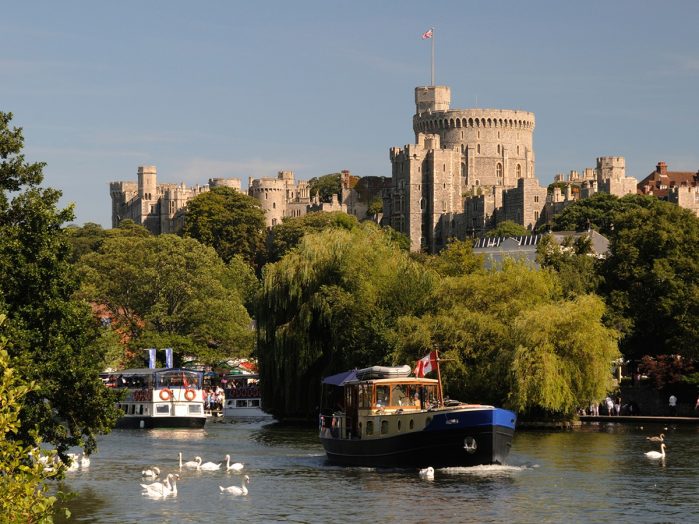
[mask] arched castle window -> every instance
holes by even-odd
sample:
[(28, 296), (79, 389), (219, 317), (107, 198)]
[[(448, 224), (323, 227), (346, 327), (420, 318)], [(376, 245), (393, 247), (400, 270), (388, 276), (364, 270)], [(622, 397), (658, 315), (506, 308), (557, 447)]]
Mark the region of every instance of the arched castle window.
[(496, 174), (498, 178), (502, 178), (503, 176), (503, 167), (501, 163), (497, 163), (496, 170)]
[(517, 178), (521, 178), (522, 176), (521, 164), (517, 164), (516, 169), (516, 174)]

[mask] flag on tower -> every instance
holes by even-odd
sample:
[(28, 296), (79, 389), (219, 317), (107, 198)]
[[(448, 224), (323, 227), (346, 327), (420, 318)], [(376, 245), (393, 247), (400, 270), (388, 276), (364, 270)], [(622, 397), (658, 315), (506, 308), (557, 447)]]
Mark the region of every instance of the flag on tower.
[(422, 35), (422, 39), (429, 39), (433, 37), (433, 28), (430, 28), (430, 29), (423, 33)]

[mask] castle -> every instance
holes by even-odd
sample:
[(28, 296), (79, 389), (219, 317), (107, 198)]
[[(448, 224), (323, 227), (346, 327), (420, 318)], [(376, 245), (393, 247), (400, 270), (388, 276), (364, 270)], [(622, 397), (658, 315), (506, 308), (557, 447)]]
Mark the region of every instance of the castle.
[[(410, 237), (412, 251), (438, 252), (452, 238), (463, 238), (480, 235), (503, 221), (513, 221), (531, 230), (544, 223), (574, 199), (572, 191), (548, 193), (535, 177), (535, 157), (533, 148), (534, 114), (526, 111), (495, 109), (450, 109), (451, 95), (448, 86), (429, 86), (415, 88), (416, 112), (412, 119), (416, 143), (389, 149), (392, 168), (391, 184), (383, 193), (383, 223)], [(623, 157), (602, 157), (597, 159), (597, 169), (586, 171), (586, 197), (598, 191), (621, 195), (635, 191), (636, 179), (625, 176), (625, 163)]]

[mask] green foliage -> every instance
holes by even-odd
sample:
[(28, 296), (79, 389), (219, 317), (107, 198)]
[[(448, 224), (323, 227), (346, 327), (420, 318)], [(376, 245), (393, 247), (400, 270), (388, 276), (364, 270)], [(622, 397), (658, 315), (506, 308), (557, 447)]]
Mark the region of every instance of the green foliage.
[[(70, 262), (70, 250), (62, 226), (73, 219), (72, 208), (57, 210), (60, 191), (41, 188), (43, 163), (27, 164), (20, 153), (23, 145), (21, 130), (8, 128), (11, 115), (0, 112), (0, 261), (0, 305), (6, 312), (7, 320), (1, 328), (8, 340), (7, 348), (11, 366), (28, 381), (36, 385), (22, 397), (21, 422), (17, 438), (29, 446), (34, 446), (39, 436), (63, 453), (71, 446), (82, 446), (88, 454), (94, 450), (96, 434), (109, 431), (117, 416), (114, 396), (101, 382), (99, 375), (104, 363), (103, 356), (94, 349), (99, 335), (98, 326), (88, 305), (72, 296), (79, 286), (77, 275)], [(34, 427), (39, 428), (38, 436), (32, 433)]]
[(459, 276), (472, 273), (483, 269), (483, 257), (473, 253), (473, 245), (471, 241), (467, 240), (461, 241), (456, 240), (449, 243), (446, 248), (437, 255), (432, 256), (427, 259), (429, 266), (442, 276)]
[(596, 292), (601, 281), (598, 270), (599, 263), (597, 259), (591, 255), (591, 247), (590, 240), (582, 237), (575, 240), (566, 242), (562, 245), (558, 245), (551, 235), (545, 235), (537, 247), (537, 262), (543, 267), (552, 269), (556, 271), (560, 280), (565, 298)]
[(115, 237), (105, 240), (97, 253), (88, 254), (81, 259), (85, 278), (84, 295), (93, 302), (104, 305), (109, 313), (113, 326), (129, 338), (131, 349), (138, 351), (145, 347), (174, 347), (177, 358), (185, 354), (193, 355), (202, 361), (215, 362), (236, 356), (249, 356), (254, 335), (250, 327), (250, 318), (243, 304), (247, 294), (252, 293), (254, 276), (239, 258), (233, 257), (227, 267), (214, 250), (190, 238), (181, 238), (174, 235), (162, 235), (155, 237)]
[(646, 375), (653, 384), (656, 389), (661, 390), (667, 387), (681, 383), (691, 384), (697, 378), (694, 364), (690, 359), (684, 358), (679, 355), (663, 355), (651, 356), (647, 355), (642, 358), (639, 366), (639, 370)]
[(367, 209), (367, 216), (373, 217), (383, 212), (383, 200), (380, 196), (376, 196), (369, 205)]
[(615, 215), (615, 229), (610, 244), (610, 255), (600, 270), (604, 279), (603, 288), (614, 320), (618, 322), (617, 328), (623, 329), (622, 350), (627, 357), (640, 357), (644, 355), (679, 354), (689, 357), (699, 356), (699, 251), (699, 220), (689, 211), (672, 204), (654, 199), (635, 199), (637, 205)]
[(288, 217), (283, 219), (282, 223), (273, 226), (270, 233), (269, 244), (268, 262), (275, 262), (282, 258), (289, 250), (298, 245), (304, 235), (318, 232), (328, 229), (341, 229), (350, 230), (358, 226), (358, 221), (355, 216), (342, 212), (314, 212), (298, 217)]
[(264, 258), (265, 218), (259, 202), (254, 198), (227, 187), (214, 187), (210, 191), (202, 193), (189, 201), (182, 236), (196, 239), (203, 244), (213, 247), (224, 262), (230, 261), (235, 255), (239, 255), (253, 267)]
[[(611, 379), (610, 369), (611, 359), (617, 355), (614, 333), (603, 326), (600, 318), (605, 307), (598, 298), (587, 296), (565, 301), (556, 273), (546, 270), (535, 270), (522, 263), (507, 260), (500, 271), (480, 271), (459, 274), (455, 271), (444, 277), (432, 298), (432, 309), (427, 315), (402, 317), (398, 323), (398, 341), (394, 358), (400, 362), (414, 362), (432, 348), (438, 348), (445, 361), (441, 369), (447, 395), (465, 400), (508, 405), (518, 410), (544, 409), (572, 415), (576, 405), (587, 403), (593, 394), (606, 391)], [(528, 370), (526, 377), (516, 372), (536, 363), (541, 356), (541, 368)], [(588, 371), (592, 374), (583, 381), (580, 376)], [(539, 396), (531, 394), (538, 388), (544, 388)], [(588, 331), (593, 334), (589, 339), (584, 337)]]
[(311, 178), (309, 181), (309, 189), (312, 196), (318, 194), (321, 202), (325, 202), (328, 203), (332, 201), (332, 195), (341, 195), (341, 173), (333, 173), (317, 177)]
[(490, 237), (515, 237), (531, 235), (531, 231), (525, 227), (510, 220), (506, 220), (499, 223), (495, 228), (488, 231), (485, 236)]
[(266, 408), (279, 417), (315, 417), (314, 409), (318, 404), (319, 385), (321, 377), (353, 367), (390, 363), (390, 352), (395, 336), (394, 329), (398, 316), (418, 314), (427, 308), (435, 275), (416, 263), (376, 226), (367, 221), (350, 230), (333, 228), (304, 236), (300, 244), (289, 252), (278, 262), (265, 267), (262, 291), (259, 297), (256, 317), (258, 321), (258, 355)]
[[(9, 354), (3, 349), (4, 341), (0, 337), (0, 494), (0, 518), (3, 523), (52, 523), (53, 508), (59, 498), (48, 494), (48, 486), (45, 481), (56, 474), (45, 470), (39, 459), (42, 454), (39, 449), (25, 443), (19, 439), (19, 430), (21, 426), (20, 413), (27, 395), (36, 387), (33, 383), (23, 380), (10, 365)], [(40, 443), (40, 438), (35, 432), (31, 432), (34, 443)], [(0, 314), (0, 325), (5, 318)], [(52, 455), (44, 455), (48, 459)]]

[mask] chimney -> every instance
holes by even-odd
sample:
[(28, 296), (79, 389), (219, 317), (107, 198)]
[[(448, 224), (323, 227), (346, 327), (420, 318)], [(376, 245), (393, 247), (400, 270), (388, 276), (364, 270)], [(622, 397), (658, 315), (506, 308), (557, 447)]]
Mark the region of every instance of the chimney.
[(667, 173), (667, 165), (666, 163), (661, 161), (660, 163), (659, 161), (656, 167), (656, 172), (660, 174), (661, 175), (666, 175)]

